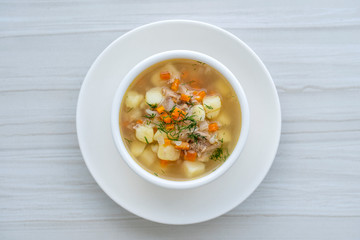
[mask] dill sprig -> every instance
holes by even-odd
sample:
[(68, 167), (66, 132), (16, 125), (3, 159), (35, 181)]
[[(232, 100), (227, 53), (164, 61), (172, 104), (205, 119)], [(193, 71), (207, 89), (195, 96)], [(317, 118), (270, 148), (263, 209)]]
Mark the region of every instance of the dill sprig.
[(189, 115), (188, 113), (184, 115), (182, 119), (178, 120), (173, 120), (174, 128), (169, 130), (166, 129), (166, 124), (163, 122), (158, 123), (154, 123), (157, 127), (159, 131), (164, 132), (167, 136), (168, 139), (174, 141), (178, 141), (181, 133), (185, 130), (187, 129), (190, 131), (194, 131), (196, 128), (197, 123), (195, 119), (194, 120), (194, 115)]
[(143, 117), (150, 119), (152, 119), (157, 115), (153, 113), (151, 114), (146, 115)]
[(192, 100), (193, 96), (190, 96), (190, 101), (186, 102), (186, 104), (190, 106), (194, 106), (194, 104), (195, 103), (191, 102), (191, 98)]
[(151, 104), (147, 102), (146, 102), (149, 107), (153, 109), (157, 108), (158, 104)]
[(188, 137), (194, 141), (195, 143), (199, 143), (197, 142), (201, 139), (206, 139), (206, 137), (201, 135), (198, 133), (196, 133), (192, 132), (188, 134)]
[(203, 104), (207, 107), (205, 108), (212, 109), (213, 109), (213, 107), (206, 104)]
[(169, 112), (170, 113), (171, 113), (175, 110), (176, 106), (176, 103)]
[(230, 154), (229, 155), (228, 149), (224, 149), (222, 144), (219, 148), (215, 149), (211, 156), (210, 157), (211, 160), (218, 161), (224, 161), (228, 158)]

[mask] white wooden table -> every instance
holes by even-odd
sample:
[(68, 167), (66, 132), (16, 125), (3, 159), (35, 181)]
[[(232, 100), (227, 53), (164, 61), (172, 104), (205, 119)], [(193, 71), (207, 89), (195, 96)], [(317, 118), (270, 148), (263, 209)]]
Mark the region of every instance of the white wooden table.
[[(346, 1), (291, 2), (255, 1), (251, 4), (235, 1), (186, 1), (110, 1), (29, 1), (3, 0), (0, 4), (0, 239), (360, 239), (360, 1)], [(190, 19), (204, 21), (221, 27), (233, 33), (249, 44), (264, 61), (272, 75), (278, 90), (282, 106), (283, 124), (281, 143), (273, 166), (262, 184), (245, 202), (232, 211), (214, 220), (199, 224), (186, 226), (169, 226), (146, 221), (124, 210), (103, 193), (87, 170), (78, 147), (75, 125), (76, 102), (82, 81), (92, 62), (109, 43), (132, 28), (151, 22), (165, 19)]]

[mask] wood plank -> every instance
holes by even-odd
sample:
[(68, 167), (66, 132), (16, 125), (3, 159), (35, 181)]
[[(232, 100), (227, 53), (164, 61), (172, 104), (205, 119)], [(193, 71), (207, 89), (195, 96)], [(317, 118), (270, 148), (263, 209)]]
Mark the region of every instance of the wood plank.
[[(37, 239), (42, 238), (61, 239), (98, 238), (159, 239), (184, 239), (191, 233), (193, 239), (240, 239), (360, 239), (360, 111), (360, 18), (358, 1), (297, 1), (290, 4), (284, 1), (256, 1), (252, 2), (224, 1), (165, 1), (138, 2), (114, 1), (17, 1), (1, 0), (0, 12), (0, 239)], [(280, 96), (283, 118), (282, 138), (277, 157), (268, 175), (258, 189), (242, 204), (223, 216), (211, 221), (190, 226), (167, 226), (143, 220), (124, 210), (107, 197), (93, 180), (82, 159), (77, 142), (75, 124), (76, 103), (81, 84), (89, 67), (102, 50), (116, 38), (133, 28), (149, 22), (175, 18), (205, 21), (227, 29), (248, 43), (262, 59), (271, 73)]]

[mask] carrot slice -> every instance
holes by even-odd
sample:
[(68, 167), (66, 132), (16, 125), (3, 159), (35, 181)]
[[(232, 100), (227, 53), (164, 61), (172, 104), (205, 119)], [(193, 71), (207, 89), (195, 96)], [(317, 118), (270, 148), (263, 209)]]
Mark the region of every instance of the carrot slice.
[(167, 167), (167, 166), (169, 162), (168, 160), (161, 160), (160, 158), (160, 164), (161, 168), (163, 168)]
[(164, 141), (164, 146), (167, 146), (171, 145), (171, 141), (169, 139), (165, 138)]
[(166, 123), (171, 123), (172, 121), (172, 120), (169, 116), (165, 118), (164, 121)]
[(205, 91), (202, 91), (198, 92), (194, 91), (194, 96), (196, 97), (194, 97), (197, 101), (201, 102), (206, 95)]
[(210, 132), (214, 132), (218, 130), (219, 128), (218, 124), (216, 123), (212, 123), (208, 125), (208, 131)]
[(170, 76), (170, 72), (166, 71), (162, 72), (160, 72), (160, 79), (165, 80), (169, 80), (171, 75)]
[(174, 144), (176, 145), (174, 145), (176, 149), (185, 150), (189, 150), (190, 146), (189, 143), (185, 142), (183, 142), (179, 145)]
[(164, 112), (165, 109), (164, 106), (161, 106), (157, 108), (156, 110), (160, 115), (163, 111)]
[(179, 87), (180, 81), (179, 79), (175, 79), (171, 86), (171, 90), (176, 91), (177, 91)]
[(185, 94), (181, 94), (180, 100), (187, 102), (189, 102), (191, 98), (189, 98), (191, 97)]
[(196, 159), (197, 154), (196, 152), (191, 150), (192, 151), (186, 151), (184, 156), (184, 160), (191, 161), (195, 161)]
[(175, 108), (172, 113), (173, 114), (171, 114), (173, 118), (178, 118), (180, 113), (182, 110), (176, 107)]
[(173, 119), (178, 120), (182, 118), (184, 118), (184, 117), (186, 114), (186, 112), (176, 107), (172, 113), (171, 115)]
[(138, 124), (142, 124), (144, 122), (140, 119), (135, 122)]
[(172, 121), (171, 117), (166, 113), (164, 111), (161, 115), (161, 119), (166, 123), (171, 123)]

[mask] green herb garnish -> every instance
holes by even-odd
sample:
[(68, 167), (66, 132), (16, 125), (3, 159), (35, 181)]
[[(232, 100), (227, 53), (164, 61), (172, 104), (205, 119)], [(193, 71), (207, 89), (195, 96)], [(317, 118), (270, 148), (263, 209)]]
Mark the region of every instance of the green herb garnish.
[(158, 104), (151, 104), (147, 102), (146, 102), (149, 107), (153, 109), (157, 108)]
[(218, 161), (224, 161), (229, 157), (229, 153), (227, 149), (225, 150), (224, 151), (222, 144), (221, 147), (218, 148), (214, 150), (214, 151), (210, 157), (211, 160)]
[(175, 110), (176, 106), (176, 103), (169, 112), (171, 113)]
[(164, 132), (167, 136), (168, 139), (174, 141), (178, 141), (180, 136), (181, 132), (187, 129), (190, 131), (194, 131), (196, 127), (197, 124), (195, 118), (194, 120), (194, 115), (189, 116), (188, 114), (185, 114), (181, 120), (173, 120), (174, 128), (169, 130), (166, 129), (166, 124), (163, 122), (157, 123), (153, 123), (157, 126), (158, 130)]
[(149, 144), (148, 140), (147, 140), (146, 136), (144, 136), (146, 143)]
[(188, 136), (188, 137), (194, 141), (195, 143), (199, 143), (197, 142), (201, 139), (206, 139), (206, 137), (201, 135), (198, 133), (197, 133), (191, 132), (193, 133), (189, 133)]
[(213, 109), (214, 108), (206, 104), (203, 104), (209, 109)]
[(153, 113), (151, 114), (146, 115), (143, 117), (150, 119), (152, 119), (157, 115)]
[(202, 65), (204, 65), (206, 64), (200, 61), (195, 61)]
[[(194, 106), (194, 103), (190, 101), (188, 102), (186, 102), (187, 105)], [(194, 97), (192, 96), (190, 96), (190, 100)]]
[(128, 108), (130, 109), (126, 110), (127, 113), (133, 110), (133, 108)]
[(154, 174), (155, 176), (159, 176), (158, 175), (155, 171)]

